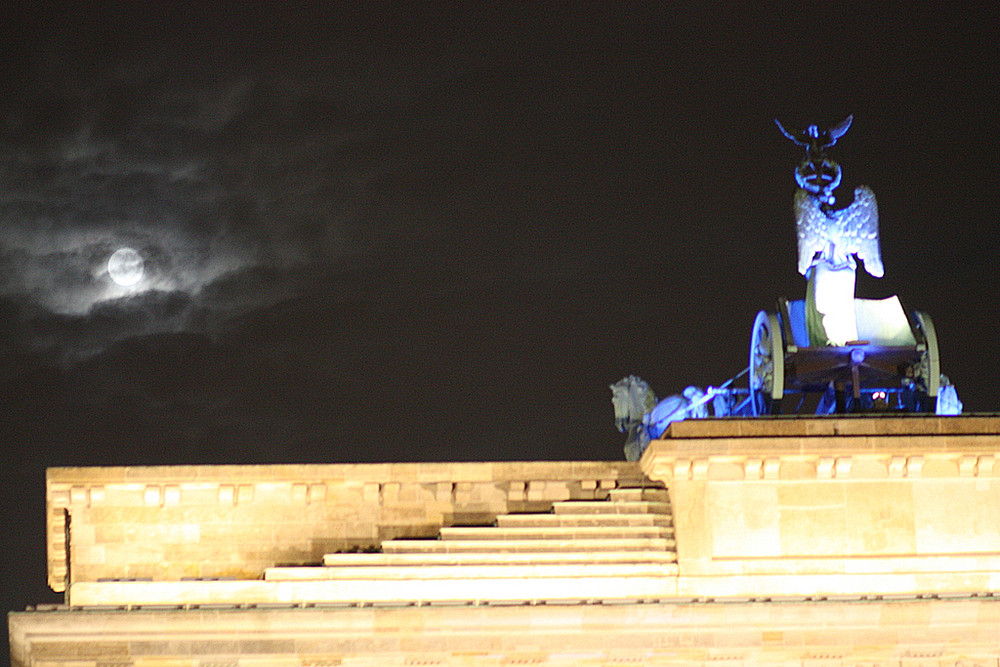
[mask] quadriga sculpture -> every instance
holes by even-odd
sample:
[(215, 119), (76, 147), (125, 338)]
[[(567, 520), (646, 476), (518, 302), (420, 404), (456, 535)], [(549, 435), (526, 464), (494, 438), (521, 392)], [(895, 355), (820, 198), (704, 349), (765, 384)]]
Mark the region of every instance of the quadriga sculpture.
[(709, 416), (709, 401), (715, 416), (728, 416), (731, 399), (729, 391), (722, 388), (709, 387), (705, 392), (691, 385), (680, 394), (674, 394), (658, 402), (647, 382), (636, 376), (630, 375), (609, 386), (611, 390), (616, 423), (618, 430), (628, 435), (624, 447), (626, 460), (637, 461), (652, 439), (658, 438), (666, 429), (670, 423), (688, 418), (704, 418)]

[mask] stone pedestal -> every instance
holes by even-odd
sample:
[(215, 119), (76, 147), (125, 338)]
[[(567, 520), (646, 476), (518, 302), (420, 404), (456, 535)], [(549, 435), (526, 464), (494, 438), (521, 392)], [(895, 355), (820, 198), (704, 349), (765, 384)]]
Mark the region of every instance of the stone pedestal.
[(1000, 419), (994, 417), (880, 417), (688, 421), (672, 425), (665, 438), (652, 442), (640, 462), (646, 475), (668, 486), (674, 513), (680, 596), (731, 596), (874, 594), (913, 594), (1000, 590)]

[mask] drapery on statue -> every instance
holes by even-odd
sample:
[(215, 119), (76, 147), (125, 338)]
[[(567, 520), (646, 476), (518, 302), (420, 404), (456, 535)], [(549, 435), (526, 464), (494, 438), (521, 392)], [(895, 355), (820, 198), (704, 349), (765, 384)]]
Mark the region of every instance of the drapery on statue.
[(799, 186), (794, 198), (798, 246), (798, 271), (807, 277), (807, 323), (811, 345), (843, 345), (858, 339), (854, 303), (856, 262), (855, 255), (863, 261), (866, 269), (873, 277), (882, 277), (884, 273), (879, 244), (877, 203), (873, 191), (865, 185), (855, 188), (853, 203), (838, 210), (833, 192), (839, 186), (842, 176), (841, 166), (826, 156), (825, 151), (848, 131), (854, 116), (849, 117), (829, 130), (821, 130), (815, 125), (808, 126), (806, 130), (788, 130), (775, 118), (775, 123), (784, 135), (798, 145), (806, 147), (806, 156), (795, 169), (795, 179)]

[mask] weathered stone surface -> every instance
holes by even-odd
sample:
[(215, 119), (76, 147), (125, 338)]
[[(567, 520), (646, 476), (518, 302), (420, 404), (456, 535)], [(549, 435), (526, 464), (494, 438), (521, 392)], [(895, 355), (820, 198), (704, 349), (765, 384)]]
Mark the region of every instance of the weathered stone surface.
[(436, 536), (442, 525), (490, 524), (500, 513), (551, 508), (553, 501), (604, 498), (609, 485), (638, 485), (645, 479), (634, 462), (518, 462), (512, 463), (426, 463), (325, 465), (169, 466), (126, 468), (52, 468), (47, 473), (49, 585), (56, 591), (65, 590), (66, 562), (65, 519), (70, 516), (73, 534), (69, 547), (70, 574), (76, 583), (106, 578), (152, 577), (157, 580), (224, 576), (255, 580), (273, 565), (317, 564), (328, 552), (376, 548), (381, 540)]
[(1000, 658), (1000, 602), (991, 598), (840, 601), (690, 602), (560, 605), (442, 605), (390, 607), (254, 608), (108, 611), (42, 611), (14, 613), (10, 617), (14, 665), (237, 665), (456, 665), (478, 667), (516, 664), (601, 666), (628, 664), (688, 666), (715, 665), (921, 665), (997, 665)]
[(993, 417), (865, 417), (692, 421), (672, 425), (667, 437), (651, 443), (640, 463), (647, 474), (668, 486), (674, 512), (681, 594), (695, 595), (788, 595), (963, 592), (994, 591), (1000, 583), (1000, 478), (994, 477), (995, 460), (1000, 448), (1000, 419)]
[[(746, 665), (1000, 665), (1000, 417), (907, 416), (849, 418), (702, 420), (674, 423), (664, 439), (652, 442), (640, 464), (613, 462), (326, 465), (53, 469), (47, 478), (50, 580), (57, 589), (72, 575), (69, 601), (87, 608), (14, 613), (9, 618), (14, 665), (60, 666), (357, 665)], [(379, 547), (380, 553), (342, 553)]]

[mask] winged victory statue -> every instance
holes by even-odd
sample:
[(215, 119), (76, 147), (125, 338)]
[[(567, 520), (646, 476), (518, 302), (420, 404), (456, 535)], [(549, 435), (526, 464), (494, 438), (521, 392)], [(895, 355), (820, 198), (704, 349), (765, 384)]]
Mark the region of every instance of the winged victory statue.
[(816, 320), (810, 334), (816, 344), (841, 345), (858, 339), (854, 305), (857, 258), (861, 259), (867, 272), (876, 278), (885, 275), (880, 250), (878, 224), (878, 208), (874, 192), (866, 186), (856, 187), (851, 205), (835, 209), (836, 198), (832, 192), (840, 185), (842, 174), (840, 166), (826, 156), (825, 149), (833, 145), (850, 127), (853, 116), (848, 117), (827, 131), (811, 124), (804, 130), (787, 129), (775, 118), (776, 125), (786, 137), (805, 148), (806, 156), (795, 169), (795, 178), (799, 186), (794, 197), (798, 252), (798, 271), (809, 280), (807, 297)]

